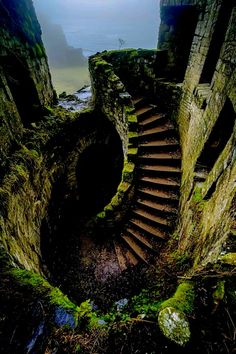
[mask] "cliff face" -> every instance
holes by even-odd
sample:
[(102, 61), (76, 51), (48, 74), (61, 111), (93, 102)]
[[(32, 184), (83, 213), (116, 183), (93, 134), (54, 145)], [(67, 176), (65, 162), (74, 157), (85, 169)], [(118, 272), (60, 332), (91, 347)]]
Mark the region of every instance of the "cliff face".
[[(32, 128), (31, 123), (37, 122), (42, 118), (45, 107), (52, 105), (54, 94), (46, 56), (41, 37), (41, 30), (35, 14), (32, 1), (4, 1), (0, 1), (0, 16), (1, 20), (0, 33), (0, 112), (1, 119), (0, 124), (0, 178), (2, 183), (1, 188), (1, 207), (5, 207), (1, 217), (1, 239), (6, 248), (11, 254), (15, 253), (16, 258), (28, 268), (40, 270), (39, 257), (40, 252), (38, 230), (35, 226), (35, 218), (39, 220), (41, 213), (35, 203), (38, 199), (41, 190), (36, 191), (32, 185), (34, 178), (39, 178), (43, 184), (39, 183), (44, 191), (48, 190), (45, 196), (49, 193), (47, 180), (49, 175), (42, 166), (42, 159), (37, 151), (23, 147), (23, 137), (27, 129)], [(17, 150), (19, 155), (10, 162), (10, 156)], [(2, 221), (7, 212), (9, 223)], [(14, 193), (12, 189), (13, 183), (16, 188)], [(21, 155), (21, 162), (17, 159)], [(15, 185), (22, 185), (19, 189)], [(31, 173), (28, 169), (31, 164)]]
[(24, 127), (29, 127), (31, 123), (40, 119), (43, 107), (52, 104), (54, 94), (47, 62), (47, 59), (41, 37), (41, 30), (34, 11), (32, 1), (6, 1), (2, 0), (0, 4), (1, 27), (0, 28), (1, 43), (0, 48), (0, 61), (1, 65), (0, 74), (0, 113), (2, 118), (0, 125), (0, 148), (2, 159), (8, 153), (15, 143), (19, 141), (22, 135)]

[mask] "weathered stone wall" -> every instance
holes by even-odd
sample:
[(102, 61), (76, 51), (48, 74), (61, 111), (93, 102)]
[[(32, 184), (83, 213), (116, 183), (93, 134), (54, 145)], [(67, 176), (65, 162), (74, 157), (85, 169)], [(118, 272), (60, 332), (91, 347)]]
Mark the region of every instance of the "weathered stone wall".
[(135, 158), (137, 154), (137, 149), (135, 139), (130, 144), (130, 138), (134, 138), (138, 136), (137, 129), (137, 119), (131, 97), (127, 90), (125, 85), (115, 73), (113, 65), (104, 59), (115, 53), (113, 52), (106, 52), (90, 57), (89, 64), (92, 82), (95, 110), (102, 113), (108, 119), (112, 122), (118, 133), (122, 142), (124, 158), (124, 163), (121, 180), (116, 193), (110, 202), (97, 216), (94, 221), (97, 225), (104, 227), (111, 225), (115, 227), (122, 219), (127, 210), (127, 204), (129, 202), (132, 191), (132, 182), (135, 171)]
[[(89, 65), (91, 76), (95, 109), (103, 114), (108, 119), (112, 122), (120, 136), (123, 145), (124, 157), (127, 160), (129, 138), (137, 135), (137, 119), (134, 113), (134, 106), (132, 102), (132, 97), (128, 91), (127, 93), (127, 86), (129, 82), (125, 71), (123, 71), (125, 64), (125, 59), (127, 56), (127, 51), (113, 51), (109, 52), (106, 52), (90, 57)], [(129, 76), (130, 80), (135, 77), (136, 70), (134, 69)], [(121, 73), (121, 77), (117, 75)], [(122, 59), (120, 62), (120, 55)]]
[[(41, 272), (42, 270), (40, 244), (40, 227), (42, 219), (45, 215), (46, 209), (51, 192), (53, 179), (53, 169), (47, 170), (41, 154), (38, 154), (36, 150), (30, 150), (25, 147), (18, 152), (13, 164), (10, 168), (9, 174), (6, 175), (0, 189), (1, 212), (0, 223), (0, 240), (4, 247), (11, 256), (14, 262), (18, 265), (22, 265), (27, 269), (35, 270)], [(54, 168), (56, 171), (56, 164)]]
[(126, 49), (122, 50), (116, 50), (103, 53), (103, 58), (112, 65), (115, 73), (121, 80), (124, 84), (127, 90), (132, 96), (136, 96), (142, 94), (144, 91), (146, 95), (154, 96), (155, 91), (158, 78), (166, 77), (166, 66), (167, 52), (166, 50), (134, 49)]
[(0, 40), (1, 44), (0, 49), (0, 113), (1, 117), (0, 128), (0, 144), (1, 160), (9, 152), (14, 143), (19, 141), (23, 131), (23, 126), (29, 126), (31, 122), (34, 122), (40, 119), (42, 111), (42, 107), (49, 105), (53, 102), (53, 90), (45, 52), (41, 38), (41, 32), (31, 0), (13, 1), (8, 1), (2, 0), (0, 6), (0, 15), (1, 19), (0, 32)]
[(121, 138), (123, 147), (124, 155), (126, 158), (128, 147), (128, 127), (127, 110), (132, 110), (133, 107), (130, 95), (126, 91), (125, 87), (117, 75), (115, 75), (112, 65), (103, 59), (102, 55), (96, 55), (89, 58), (89, 67), (91, 75), (93, 94), (95, 109), (101, 112), (112, 122)]
[[(0, 242), (11, 257), (13, 263), (20, 265), (29, 270), (33, 270), (42, 273), (43, 269), (41, 244), (42, 240), (41, 229), (42, 221), (47, 217), (49, 204), (51, 200), (52, 190), (57, 180), (67, 171), (67, 167), (71, 162), (71, 156), (77, 161), (79, 154), (88, 146), (96, 141), (96, 134), (98, 127), (98, 122), (90, 111), (82, 113), (80, 116), (72, 114), (66, 114), (62, 111), (56, 110), (54, 115), (45, 120), (38, 128), (30, 132), (26, 145), (22, 145), (21, 149), (17, 150), (12, 157), (10, 165), (6, 172), (0, 187)], [(49, 234), (42, 237), (50, 237)], [(73, 155), (74, 151), (78, 152)]]
[[(204, 265), (208, 262), (216, 262), (231, 226), (231, 205), (235, 190), (236, 175), (235, 170), (235, 151), (236, 125), (232, 130), (232, 134), (220, 155), (202, 183), (196, 183), (194, 177), (197, 161), (207, 141), (226, 102), (230, 102), (232, 109), (231, 115), (235, 117), (236, 105), (236, 87), (235, 56), (236, 52), (235, 41), (235, 32), (236, 10), (233, 2), (225, 2), (218, 0), (207, 2), (206, 7), (202, 9), (196, 29), (192, 45), (188, 64), (182, 89), (182, 98), (177, 117), (179, 124), (182, 149), (182, 182), (180, 228), (180, 237), (179, 248), (181, 252), (193, 252), (196, 265)], [(221, 30), (225, 29), (218, 55), (212, 62), (215, 66), (213, 74), (208, 81), (202, 77), (204, 65), (211, 55), (211, 47), (214, 40), (214, 34), (217, 29), (217, 20), (223, 14), (227, 25), (222, 27), (222, 17), (218, 22), (218, 26), (221, 25)], [(226, 6), (222, 11), (222, 5)], [(206, 66), (204, 70), (209, 70)], [(227, 21), (227, 12), (229, 15)], [(219, 35), (217, 38), (220, 42)]]
[(193, 37), (198, 18), (199, 13), (205, 1), (197, 1), (163, 0), (161, 3), (161, 21), (159, 33), (158, 48), (167, 51), (166, 76), (172, 80), (182, 82), (183, 80), (188, 60)]

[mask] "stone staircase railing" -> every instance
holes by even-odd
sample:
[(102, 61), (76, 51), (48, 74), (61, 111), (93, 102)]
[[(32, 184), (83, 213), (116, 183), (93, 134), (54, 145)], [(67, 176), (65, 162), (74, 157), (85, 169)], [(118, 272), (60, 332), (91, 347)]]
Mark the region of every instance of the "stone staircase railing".
[(138, 129), (137, 118), (135, 114), (135, 109), (130, 95), (126, 90), (126, 88), (118, 76), (115, 74), (113, 66), (104, 59), (102, 54), (98, 54), (90, 58), (89, 65), (92, 78), (92, 85), (95, 109), (102, 114), (113, 123), (121, 139), (122, 143), (124, 158), (124, 163), (121, 181), (115, 194), (108, 205), (95, 217), (94, 221), (102, 226), (114, 225), (114, 221), (117, 222), (121, 221), (126, 211), (127, 207), (132, 195), (132, 183), (135, 171), (135, 163), (137, 152), (137, 148), (134, 143), (129, 144), (129, 139), (138, 136)]

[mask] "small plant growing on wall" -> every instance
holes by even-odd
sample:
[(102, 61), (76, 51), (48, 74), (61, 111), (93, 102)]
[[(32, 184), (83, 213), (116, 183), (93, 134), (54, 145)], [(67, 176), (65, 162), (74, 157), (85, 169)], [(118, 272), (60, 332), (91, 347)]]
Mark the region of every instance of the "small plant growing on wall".
[(125, 40), (121, 39), (123, 38), (118, 38), (119, 45), (119, 49), (121, 49), (125, 44), (126, 43)]

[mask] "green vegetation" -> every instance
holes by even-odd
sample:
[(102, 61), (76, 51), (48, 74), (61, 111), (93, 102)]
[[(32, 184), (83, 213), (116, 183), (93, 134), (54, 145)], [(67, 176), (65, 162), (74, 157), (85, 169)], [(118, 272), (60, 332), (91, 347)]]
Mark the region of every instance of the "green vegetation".
[(202, 190), (201, 188), (196, 186), (194, 189), (193, 197), (192, 197), (194, 202), (198, 202), (196, 203), (202, 202), (203, 198), (202, 194)]
[(170, 298), (162, 303), (160, 307), (160, 311), (158, 317), (158, 321), (160, 328), (165, 336), (173, 341), (178, 344), (183, 345), (189, 341), (191, 335), (188, 321), (186, 315), (190, 315), (193, 311), (194, 307), (195, 294), (193, 282), (187, 281), (180, 284), (177, 289), (174, 295)]
[(162, 309), (166, 308), (167, 307), (172, 307), (176, 309), (181, 312), (188, 314), (191, 314), (194, 308), (195, 291), (194, 290), (194, 283), (190, 281), (187, 281), (180, 284), (179, 285), (174, 295), (170, 298), (162, 303), (161, 308)]
[(68, 297), (62, 293), (62, 291), (58, 288), (51, 286), (46, 279), (42, 276), (34, 272), (23, 269), (15, 269), (10, 270), (10, 273), (20, 286), (28, 287), (30, 292), (32, 292), (45, 303), (45, 306), (49, 306), (49, 312), (50, 310), (50, 306), (55, 306), (63, 309), (69, 313), (72, 314), (76, 325), (85, 326), (85, 324), (89, 328), (99, 326), (98, 318), (95, 312), (92, 311), (90, 300), (85, 301), (78, 306), (68, 299)]
[(236, 265), (236, 253), (228, 253), (220, 257), (220, 262), (222, 262), (222, 263), (234, 266)]
[(184, 252), (184, 253), (177, 250), (175, 250), (171, 255), (173, 258), (175, 265), (177, 269), (182, 269), (187, 266), (189, 266), (189, 264), (191, 260), (190, 254), (188, 252)]
[(219, 280), (221, 281), (218, 281), (216, 285), (216, 289), (214, 291), (212, 297), (213, 295), (213, 298), (215, 306), (218, 306), (219, 302), (222, 301), (225, 295), (225, 281), (223, 280)]
[(189, 341), (191, 333), (190, 332), (189, 324), (184, 314), (180, 312), (177, 312), (174, 308), (168, 307), (160, 311), (159, 315), (158, 320), (159, 325), (164, 335), (171, 340), (177, 344), (182, 345), (184, 345)]
[(140, 293), (139, 295), (135, 296), (131, 299), (131, 307), (133, 311), (137, 312), (137, 317), (140, 318), (145, 318), (151, 320), (156, 320), (157, 314), (160, 309), (162, 302), (160, 299), (160, 292), (156, 290), (151, 292), (151, 291), (147, 289), (143, 289)]
[(43, 45), (42, 43), (39, 43), (35, 44), (32, 48), (32, 50), (37, 58), (41, 58), (46, 56), (45, 50)]
[(39, 295), (46, 295), (50, 303), (54, 305), (60, 306), (66, 309), (77, 311), (77, 306), (72, 303), (58, 288), (53, 288), (44, 277), (34, 272), (23, 269), (18, 269), (16, 268), (11, 271), (11, 273), (21, 286), (26, 286), (30, 287), (32, 291), (36, 292)]
[(104, 58), (109, 61), (109, 60), (114, 61), (119, 61), (123, 60), (127, 62), (132, 61), (132, 60), (141, 58), (144, 59), (149, 59), (156, 55), (157, 51), (158, 50), (152, 49), (135, 49), (132, 48), (128, 49), (112, 50), (108, 52), (103, 54)]

